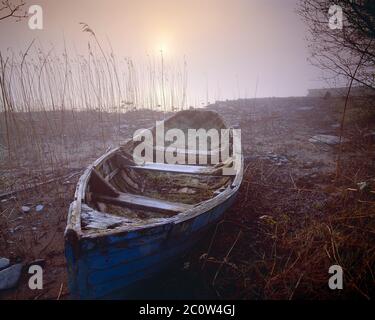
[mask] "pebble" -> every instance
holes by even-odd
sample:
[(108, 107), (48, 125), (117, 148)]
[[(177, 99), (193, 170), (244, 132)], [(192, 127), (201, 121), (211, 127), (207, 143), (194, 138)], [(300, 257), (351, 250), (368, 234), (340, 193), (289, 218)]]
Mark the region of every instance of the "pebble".
[(36, 212), (39, 212), (43, 210), (44, 208), (44, 206), (42, 205), (37, 205), (36, 208)]
[(20, 263), (21, 264), (16, 264), (9, 267), (5, 269), (0, 271), (0, 290), (3, 290), (10, 289), (16, 286), (18, 282), (21, 275), (23, 265)]
[(30, 212), (31, 208), (30, 210), (30, 207), (26, 206), (22, 206), (21, 209), (24, 213), (26, 213)]

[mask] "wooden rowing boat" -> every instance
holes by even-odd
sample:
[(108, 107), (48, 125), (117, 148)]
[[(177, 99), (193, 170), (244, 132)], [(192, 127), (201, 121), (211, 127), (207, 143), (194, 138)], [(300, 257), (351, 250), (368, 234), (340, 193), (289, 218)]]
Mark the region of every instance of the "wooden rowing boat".
[[(132, 139), (119, 147), (104, 154), (85, 170), (77, 185), (74, 200), (70, 206), (65, 234), (65, 253), (67, 262), (69, 283), (71, 297), (77, 299), (98, 299), (109, 298), (122, 292), (131, 297), (131, 288), (168, 267), (174, 260), (188, 251), (202, 236), (208, 228), (219, 221), (225, 211), (233, 202), (242, 182), (243, 163), (242, 154), (240, 158), (240, 166), (235, 175), (223, 175), (223, 168), (233, 164), (233, 155), (225, 161), (214, 164), (209, 158), (206, 165), (186, 165), (151, 162), (138, 166), (130, 156), (137, 143)], [(177, 113), (163, 122), (165, 130), (169, 128), (180, 128), (184, 133), (188, 129), (222, 129), (227, 127), (223, 121), (215, 112), (190, 110)], [(185, 153), (186, 157), (193, 153), (198, 157), (203, 154), (211, 156), (222, 146), (212, 144), (207, 151), (174, 148), (174, 152)], [(154, 152), (171, 152), (168, 148), (153, 144)]]

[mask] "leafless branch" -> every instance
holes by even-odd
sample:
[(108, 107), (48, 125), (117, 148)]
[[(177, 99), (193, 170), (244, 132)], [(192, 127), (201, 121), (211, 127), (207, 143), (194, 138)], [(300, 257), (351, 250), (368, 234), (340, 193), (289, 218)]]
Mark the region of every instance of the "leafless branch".
[(2, 14), (0, 17), (0, 21), (9, 18), (15, 18), (19, 20), (20, 19), (27, 17), (27, 12), (21, 12), (24, 7), (26, 3), (22, 0), (18, 0), (14, 1), (10, 0), (2, 0), (1, 3), (0, 11)]
[[(335, 80), (343, 80), (347, 83), (353, 80), (354, 83), (364, 86), (368, 88), (375, 89), (375, 40), (375, 7), (375, 2), (371, 0), (351, 1), (353, 0), (302, 0), (297, 10), (299, 14), (306, 23), (309, 33), (308, 41), (311, 54), (310, 62), (329, 74), (335, 76)], [(328, 24), (330, 17), (328, 13), (329, 7), (334, 4), (339, 5), (343, 11), (343, 29), (331, 30)]]

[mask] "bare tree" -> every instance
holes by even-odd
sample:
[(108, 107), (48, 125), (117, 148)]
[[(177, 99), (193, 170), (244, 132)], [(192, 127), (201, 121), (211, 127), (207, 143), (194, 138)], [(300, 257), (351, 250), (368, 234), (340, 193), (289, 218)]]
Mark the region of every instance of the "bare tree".
[(22, 11), (26, 3), (22, 0), (14, 0), (16, 1), (8, 0), (2, 0), (0, 4), (0, 21), (9, 18), (14, 18), (19, 20), (28, 16), (26, 11)]
[[(301, 0), (297, 11), (307, 24), (309, 30), (309, 34), (308, 38), (311, 55), (310, 61), (324, 70), (329, 72), (335, 80), (347, 80), (370, 88), (375, 89), (375, 0)], [(342, 9), (343, 17), (343, 27), (332, 30), (329, 26), (329, 21), (330, 17), (329, 10), (333, 5), (337, 5)]]

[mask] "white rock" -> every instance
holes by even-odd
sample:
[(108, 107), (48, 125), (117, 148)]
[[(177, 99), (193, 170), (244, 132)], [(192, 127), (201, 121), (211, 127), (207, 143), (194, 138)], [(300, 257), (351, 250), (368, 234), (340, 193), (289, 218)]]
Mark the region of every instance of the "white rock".
[(39, 212), (43, 210), (44, 208), (44, 206), (42, 205), (37, 205), (36, 207), (36, 211)]
[(26, 213), (30, 212), (30, 207), (26, 206), (22, 206), (21, 209), (24, 213)]
[(0, 270), (1, 270), (9, 266), (10, 262), (10, 260), (9, 259), (0, 257)]
[(5, 269), (0, 271), (0, 290), (4, 290), (12, 288), (16, 286), (18, 282), (21, 275), (22, 269), (22, 264), (15, 264)]

